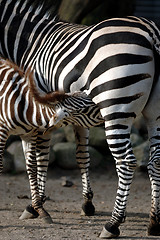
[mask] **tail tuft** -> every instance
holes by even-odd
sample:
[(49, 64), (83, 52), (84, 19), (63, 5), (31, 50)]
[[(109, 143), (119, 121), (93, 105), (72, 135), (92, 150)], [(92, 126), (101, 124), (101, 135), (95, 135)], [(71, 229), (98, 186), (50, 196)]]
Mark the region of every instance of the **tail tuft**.
[(28, 70), (26, 73), (26, 77), (28, 80), (30, 90), (31, 94), (35, 100), (36, 101), (41, 104), (52, 106), (56, 104), (57, 102), (61, 102), (65, 100), (65, 99), (69, 97), (69, 95), (68, 95), (63, 92), (58, 91), (46, 93), (47, 94), (41, 94), (36, 86), (34, 79), (34, 75), (32, 71)]

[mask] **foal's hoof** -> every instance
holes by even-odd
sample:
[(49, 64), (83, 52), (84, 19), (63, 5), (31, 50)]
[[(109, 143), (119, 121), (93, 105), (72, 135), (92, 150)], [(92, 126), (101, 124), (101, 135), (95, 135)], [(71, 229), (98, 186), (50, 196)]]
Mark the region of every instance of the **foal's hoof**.
[(93, 216), (95, 213), (95, 208), (91, 201), (89, 201), (84, 203), (83, 202), (82, 208), (81, 215), (89, 216)]
[(160, 236), (160, 224), (156, 223), (157, 224), (150, 224), (148, 228), (148, 235), (156, 236)]
[(37, 211), (31, 206), (33, 205), (28, 205), (22, 214), (19, 219), (21, 220), (26, 219), (30, 219), (37, 218), (39, 215)]
[(43, 208), (41, 208), (37, 209), (37, 210), (39, 214), (39, 216), (45, 223), (49, 224), (52, 224), (53, 222), (51, 217), (47, 211)]
[(49, 216), (44, 217), (42, 218), (44, 222), (44, 223), (51, 224), (53, 223), (53, 221), (51, 217)]
[(112, 225), (109, 223), (107, 223), (103, 228), (103, 229), (99, 237), (103, 239), (107, 239), (116, 238), (120, 235), (120, 231), (118, 227), (114, 225)]

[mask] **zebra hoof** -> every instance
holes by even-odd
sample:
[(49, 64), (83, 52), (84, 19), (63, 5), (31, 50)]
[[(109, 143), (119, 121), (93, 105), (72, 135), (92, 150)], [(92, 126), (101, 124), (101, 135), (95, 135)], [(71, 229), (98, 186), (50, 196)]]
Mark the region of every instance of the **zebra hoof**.
[(99, 237), (103, 239), (107, 239), (116, 238), (120, 235), (120, 231), (118, 227), (114, 225), (112, 225), (108, 223), (104, 226), (106, 227), (103, 227), (102, 231)]
[(26, 219), (30, 219), (37, 218), (39, 215), (37, 211), (30, 205), (28, 205), (22, 214), (19, 219), (22, 220)]
[(155, 236), (160, 236), (160, 224), (158, 223), (154, 223), (156, 224), (150, 224), (148, 228), (148, 235)]
[(86, 201), (82, 206), (82, 208), (81, 215), (88, 216), (93, 216), (95, 213), (95, 208), (91, 201)]
[(41, 208), (37, 209), (37, 210), (39, 214), (39, 217), (45, 222), (43, 223), (52, 224), (53, 223), (52, 219), (48, 212), (43, 208)]
[(44, 217), (42, 218), (44, 222), (44, 223), (51, 224), (53, 223), (52, 218), (49, 216)]

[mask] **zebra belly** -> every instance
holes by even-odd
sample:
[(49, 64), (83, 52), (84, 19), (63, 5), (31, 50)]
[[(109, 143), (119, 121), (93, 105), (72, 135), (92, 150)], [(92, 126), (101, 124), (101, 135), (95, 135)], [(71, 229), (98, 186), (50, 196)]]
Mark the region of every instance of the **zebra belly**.
[(33, 134), (37, 129), (38, 128), (34, 128), (30, 126), (27, 126), (27, 128), (16, 126), (15, 128), (11, 129), (10, 128), (9, 135), (19, 135), (21, 137), (27, 137), (27, 138), (33, 135)]

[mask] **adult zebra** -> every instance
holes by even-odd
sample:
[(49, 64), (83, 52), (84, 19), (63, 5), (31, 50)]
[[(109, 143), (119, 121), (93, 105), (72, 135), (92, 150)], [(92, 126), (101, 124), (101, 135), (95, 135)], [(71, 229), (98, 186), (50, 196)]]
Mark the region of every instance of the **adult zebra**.
[[(0, 40), (0, 50), (3, 55), (11, 59), (25, 70), (29, 67), (33, 70), (37, 86), (39, 90), (44, 92), (57, 90), (74, 93), (76, 91), (82, 91), (89, 95), (95, 104), (99, 106), (102, 115), (105, 121), (105, 126), (106, 138), (116, 162), (116, 167), (119, 179), (116, 201), (111, 219), (105, 226), (101, 234), (101, 238), (114, 237), (119, 236), (119, 225), (125, 220), (125, 212), (127, 200), (134, 171), (136, 164), (136, 160), (133, 154), (130, 139), (130, 132), (132, 123), (138, 114), (143, 111), (146, 104), (149, 98), (151, 90), (155, 85), (153, 80), (155, 75), (154, 66), (154, 51), (157, 50), (159, 59), (159, 53), (160, 37), (159, 30), (154, 23), (142, 18), (132, 17), (111, 19), (90, 27), (82, 26), (64, 22), (51, 17), (49, 14), (41, 14), (41, 7), (36, 10), (30, 6), (28, 1), (16, 1), (11, 0), (7, 1), (1, 0), (0, 11), (0, 29), (1, 33)], [(159, 186), (158, 182), (159, 166), (157, 162), (159, 139), (157, 132), (159, 128), (155, 128), (151, 121), (150, 125), (154, 131), (149, 131), (151, 142), (151, 158), (149, 166), (149, 171), (152, 189), (152, 199), (150, 234), (160, 234), (159, 229), (159, 208), (157, 198), (159, 195)], [(146, 116), (151, 116), (146, 109)]]
[[(49, 145), (51, 137), (51, 129), (55, 127), (56, 123), (53, 120), (58, 112), (64, 112), (60, 126), (65, 126), (69, 124), (74, 124), (77, 128), (86, 127), (86, 128), (98, 125), (104, 121), (100, 114), (99, 108), (88, 98), (76, 94), (73, 96), (64, 95), (63, 93), (51, 93), (44, 99), (41, 97), (36, 97), (36, 90), (34, 85), (32, 73), (25, 74), (19, 67), (10, 61), (0, 57), (0, 172), (2, 172), (2, 160), (5, 144), (7, 139), (11, 134), (20, 136), (22, 140), (23, 148), (26, 160), (27, 173), (29, 177), (32, 200), (32, 205), (27, 207), (28, 212), (25, 211), (21, 217), (22, 220), (25, 217), (36, 217), (39, 215), (44, 218), (46, 222), (52, 222), (50, 215), (44, 210), (43, 205), (45, 198), (45, 185), (47, 169), (48, 165)], [(82, 149), (83, 151), (83, 146), (79, 145), (79, 141), (85, 145), (88, 139), (83, 139), (83, 134), (76, 137), (77, 149), (77, 158), (82, 173), (83, 193), (84, 196), (92, 191), (90, 185), (88, 173), (85, 169), (86, 164), (79, 156)], [(94, 211), (94, 207), (91, 202), (86, 200), (83, 206), (84, 212), (88, 214)], [(42, 103), (45, 99), (45, 105)]]

